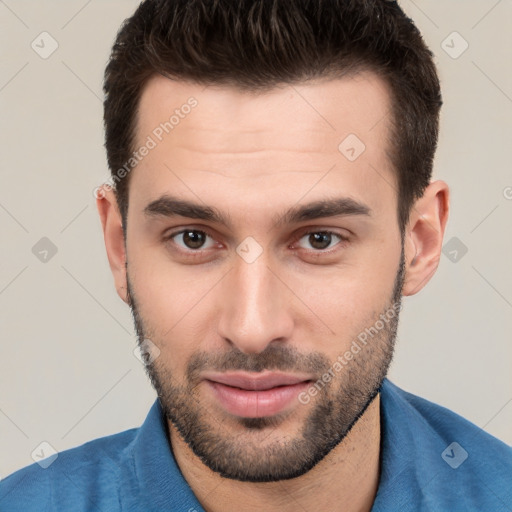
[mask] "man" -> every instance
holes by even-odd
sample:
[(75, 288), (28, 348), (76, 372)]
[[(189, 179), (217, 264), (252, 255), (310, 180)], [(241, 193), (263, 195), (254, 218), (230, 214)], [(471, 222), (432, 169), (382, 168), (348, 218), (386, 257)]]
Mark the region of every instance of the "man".
[(448, 185), (431, 179), (441, 97), (433, 59), (416, 28), (395, 3), (382, 0), (308, 1), (146, 0), (120, 30), (105, 75), (106, 150), (113, 180), (96, 194), (108, 256), (118, 294), (131, 308), (146, 368), (158, 396), (143, 426), (63, 452), (45, 471), (38, 464), (18, 471), (0, 484), (0, 510), (283, 511), (511, 510), (512, 504), (512, 450), (454, 413), (397, 388), (386, 377), (394, 346), (402, 297), (421, 291), (437, 269), (449, 208)]

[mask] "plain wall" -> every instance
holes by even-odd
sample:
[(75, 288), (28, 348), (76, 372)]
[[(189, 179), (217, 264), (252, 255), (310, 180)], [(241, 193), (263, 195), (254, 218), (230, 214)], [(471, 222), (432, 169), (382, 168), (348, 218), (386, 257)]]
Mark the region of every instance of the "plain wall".
[[(133, 0), (25, 1), (0, 2), (2, 57), (0, 64), (1, 147), (0, 226), (2, 245), (0, 260), (0, 318), (2, 335), (0, 365), (0, 478), (32, 462), (31, 453), (44, 440), (60, 451), (96, 438), (141, 425), (156, 396), (134, 352), (136, 343), (130, 311), (115, 292), (106, 256), (93, 191), (108, 175), (103, 145), (102, 106), (102, 75), (117, 28), (139, 3)], [(446, 180), (451, 188), (451, 214), (444, 243), (452, 240), (432, 281), (418, 295), (404, 299), (395, 358), (389, 376), (398, 386), (452, 409), (507, 443), (512, 445), (512, 176), (511, 172), (512, 56), (512, 2), (491, 0), (405, 0), (400, 3), (417, 24), (434, 53), (441, 75), (444, 103), (434, 178)], [(58, 42), (58, 50), (44, 60), (31, 46), (44, 30)], [(32, 249), (43, 236), (51, 240), (58, 252), (46, 262), (39, 261)], [(459, 56), (464, 43), (455, 30), (470, 46)], [(51, 42), (47, 38), (44, 46), (48, 52)], [(462, 255), (462, 243), (468, 251)]]

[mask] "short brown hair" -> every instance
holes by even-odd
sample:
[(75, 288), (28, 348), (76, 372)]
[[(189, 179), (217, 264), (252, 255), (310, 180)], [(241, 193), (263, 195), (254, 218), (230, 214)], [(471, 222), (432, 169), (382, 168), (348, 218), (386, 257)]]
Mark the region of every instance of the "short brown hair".
[[(430, 181), (438, 134), (439, 112), (442, 103), (439, 82), (432, 55), (414, 24), (394, 1), (384, 0), (145, 0), (119, 30), (105, 73), (104, 88), (105, 95), (104, 108), (105, 144), (109, 167), (113, 177), (131, 158), (136, 133), (137, 111), (141, 93), (149, 78), (158, 73), (173, 79), (191, 81), (205, 85), (218, 84), (233, 85), (243, 90), (266, 91), (279, 84), (293, 84), (316, 78), (331, 77), (360, 70), (370, 70), (384, 78), (390, 89), (392, 106), (389, 156), (398, 176), (398, 221), (402, 234), (407, 223), (411, 206), (423, 193)], [(116, 182), (115, 192), (125, 229), (128, 207), (129, 176)]]

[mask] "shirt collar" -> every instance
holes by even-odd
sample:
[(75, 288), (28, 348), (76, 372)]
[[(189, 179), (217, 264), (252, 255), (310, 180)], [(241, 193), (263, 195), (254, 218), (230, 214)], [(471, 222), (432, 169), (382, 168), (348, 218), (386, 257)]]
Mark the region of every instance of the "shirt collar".
[[(395, 510), (417, 510), (420, 504), (430, 501), (435, 494), (436, 478), (445, 468), (440, 455), (445, 445), (438, 435), (433, 431), (424, 418), (406, 399), (404, 395), (409, 395), (385, 378), (380, 389), (381, 400), (380, 405), (381, 440), (380, 463), (380, 474), (378, 491), (371, 512)], [(433, 454), (439, 455), (437, 464), (431, 464)]]
[(168, 441), (166, 420), (159, 399), (156, 399), (144, 423), (140, 428), (134, 441), (134, 460), (135, 470), (139, 487), (139, 494), (138, 499), (145, 504), (145, 510), (149, 511), (176, 510), (201, 512), (203, 509), (182, 474), (175, 460), (170, 442)]

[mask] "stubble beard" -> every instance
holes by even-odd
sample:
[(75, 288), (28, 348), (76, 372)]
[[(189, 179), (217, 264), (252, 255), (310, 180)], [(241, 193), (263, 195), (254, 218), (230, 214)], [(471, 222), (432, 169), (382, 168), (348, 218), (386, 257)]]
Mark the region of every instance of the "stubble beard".
[[(403, 243), (401, 257), (390, 302), (381, 315), (388, 315), (392, 309), (396, 313), (341, 370), (307, 405), (298, 405), (311, 408), (296, 435), (279, 434), (279, 426), (289, 418), (279, 415), (272, 417), (250, 418), (221, 417), (216, 408), (201, 402), (199, 390), (200, 374), (207, 370), (219, 371), (238, 370), (258, 372), (264, 369), (306, 373), (320, 376), (332, 370), (333, 364), (324, 354), (317, 352), (305, 355), (283, 344), (270, 344), (260, 354), (246, 354), (238, 350), (218, 354), (198, 353), (191, 357), (186, 370), (186, 385), (180, 385), (159, 357), (145, 365), (146, 371), (157, 393), (164, 413), (193, 452), (205, 465), (225, 478), (249, 482), (270, 482), (298, 477), (309, 471), (343, 440), (376, 397), (389, 368), (393, 356), (401, 304), (401, 295), (405, 274)], [(147, 331), (140, 314), (139, 306), (127, 275), (129, 300), (139, 344), (145, 340)], [(381, 317), (377, 316), (365, 324), (361, 332), (370, 327)]]

